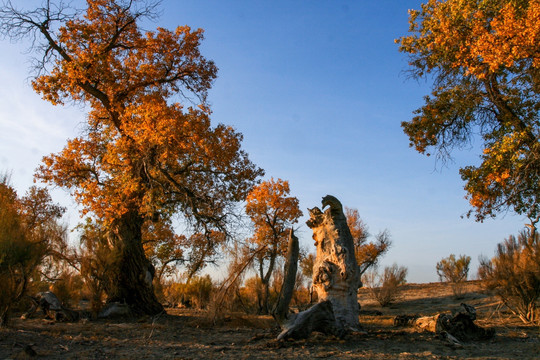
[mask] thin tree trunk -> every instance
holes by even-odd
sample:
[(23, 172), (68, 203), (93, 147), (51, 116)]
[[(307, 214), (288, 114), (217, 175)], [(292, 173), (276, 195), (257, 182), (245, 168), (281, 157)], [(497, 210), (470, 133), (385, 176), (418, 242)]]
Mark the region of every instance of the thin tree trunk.
[(152, 265), (145, 255), (143, 250), (141, 229), (143, 224), (143, 218), (135, 211), (124, 214), (113, 227), (113, 231), (115, 259), (115, 269), (111, 275), (111, 282), (110, 287), (107, 292), (108, 296), (108, 302), (119, 302), (126, 303), (134, 314), (138, 315), (142, 314), (153, 315), (157, 314), (163, 311), (163, 307), (156, 298), (152, 284), (152, 280), (154, 273)]
[(0, 309), (0, 327), (6, 327), (9, 325), (10, 315), (10, 305), (3, 305)]
[(299, 252), (299, 243), (298, 239), (294, 234), (293, 229), (291, 229), (289, 239), (287, 257), (284, 269), (284, 279), (276, 306), (273, 312), (274, 316), (280, 323), (288, 317), (289, 305), (291, 301), (294, 290), (294, 287), (296, 280)]
[(262, 314), (270, 314), (269, 301), (269, 291), (270, 279), (275, 265), (275, 261), (277, 256), (277, 250), (274, 245), (271, 251), (270, 258), (269, 266), (266, 273), (263, 278), (262, 260), (261, 263), (261, 280), (263, 287), (263, 295)]

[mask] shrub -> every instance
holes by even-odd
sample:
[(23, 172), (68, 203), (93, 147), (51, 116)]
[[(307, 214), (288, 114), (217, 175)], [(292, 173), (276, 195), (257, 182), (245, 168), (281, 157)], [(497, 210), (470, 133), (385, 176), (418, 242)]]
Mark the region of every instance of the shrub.
[(459, 298), (463, 295), (464, 285), (467, 280), (471, 258), (465, 255), (461, 255), (456, 259), (456, 255), (452, 254), (448, 257), (443, 259), (435, 265), (440, 281), (450, 282), (454, 296)]
[(89, 221), (80, 227), (82, 231), (80, 239), (81, 245), (79, 256), (80, 268), (80, 273), (84, 281), (86, 297), (89, 297), (90, 302), (90, 306), (93, 316), (97, 316), (103, 307), (107, 291), (110, 287), (114, 277), (118, 275), (114, 272), (116, 262), (118, 258), (111, 249), (105, 230), (99, 224)]
[(207, 308), (211, 298), (214, 287), (212, 280), (208, 274), (204, 276), (198, 276), (192, 277), (187, 283), (172, 282), (166, 283), (163, 287), (163, 291), (166, 301), (171, 305), (190, 307), (201, 309)]
[(13, 305), (21, 299), (25, 294), (27, 289), (31, 274), (40, 263), (44, 249), (41, 243), (33, 242), (30, 234), (24, 223), (24, 219), (21, 213), (21, 206), (15, 191), (9, 186), (7, 177), (0, 175), (0, 326), (4, 326), (8, 324), (10, 311)]
[(176, 307), (181, 303), (182, 292), (181, 289), (181, 284), (174, 281), (168, 280), (163, 282), (163, 286), (162, 289), (165, 302), (167, 306)]
[(77, 306), (82, 297), (83, 284), (84, 285), (82, 276), (73, 272), (69, 270), (64, 270), (52, 285), (50, 289), (66, 307), (72, 307)]
[(532, 323), (539, 322), (540, 318), (537, 301), (540, 297), (540, 245), (539, 236), (535, 228), (532, 227), (521, 232), (518, 237), (510, 236), (497, 246), (496, 255), (491, 259), (481, 258), (478, 274), (487, 289), (492, 290), (497, 294), (505, 305), (525, 323)]
[(242, 306), (246, 312), (256, 312), (260, 313), (263, 307), (263, 298), (264, 286), (259, 276), (256, 275), (245, 280), (244, 286), (239, 289), (239, 293)]
[(406, 283), (407, 268), (394, 264), (389, 267), (385, 267), (383, 274), (379, 275), (375, 270), (369, 272), (364, 276), (363, 281), (366, 286), (369, 290), (373, 298), (383, 307), (387, 306), (396, 301), (399, 297), (401, 288), (399, 287)]
[(0, 174), (0, 325), (5, 325), (9, 318), (9, 311), (15, 303), (19, 303), (30, 287), (37, 288), (41, 286), (45, 260), (60, 256), (60, 250), (65, 248), (66, 228), (58, 222), (65, 210), (65, 209), (53, 203), (47, 190), (43, 188), (31, 187), (24, 197), (18, 197), (16, 191), (9, 185), (9, 175)]
[(203, 309), (207, 307), (211, 299), (213, 288), (213, 283), (211, 278), (208, 274), (204, 276), (196, 276), (191, 279), (186, 285), (186, 297), (190, 299), (192, 306), (199, 309)]

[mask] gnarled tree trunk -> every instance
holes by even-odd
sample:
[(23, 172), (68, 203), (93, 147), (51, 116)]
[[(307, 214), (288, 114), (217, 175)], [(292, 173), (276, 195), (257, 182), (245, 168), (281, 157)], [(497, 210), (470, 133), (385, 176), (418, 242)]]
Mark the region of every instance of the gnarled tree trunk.
[(154, 269), (150, 261), (146, 258), (142, 244), (142, 235), (141, 231), (143, 223), (141, 216), (135, 211), (124, 214), (113, 226), (112, 241), (115, 254), (114, 268), (112, 272), (115, 277), (111, 279), (110, 287), (107, 289), (108, 303), (117, 302), (128, 304), (133, 315), (139, 315), (143, 314), (154, 315), (163, 311), (163, 307), (156, 298), (153, 287), (152, 281), (154, 274)]
[(332, 304), (337, 328), (342, 329), (349, 328), (355, 330), (360, 328), (358, 320), (359, 312), (357, 296), (357, 291), (361, 284), (359, 270), (355, 255), (353, 239), (347, 224), (341, 203), (335, 197), (328, 195), (323, 198), (323, 207), (330, 206), (323, 212), (317, 208), (309, 210), (311, 216), (307, 224), (313, 231), (313, 236), (317, 250), (313, 273), (313, 285), (318, 295), (319, 301), (329, 300)]
[[(341, 203), (335, 197), (328, 195), (323, 198), (323, 207), (330, 206), (323, 212), (318, 208), (309, 209), (311, 218), (306, 223), (313, 231), (313, 236), (317, 250), (313, 271), (313, 286), (318, 293), (319, 304), (299, 314), (293, 320), (280, 335), (280, 339), (291, 337), (306, 337), (310, 331), (300, 331), (301, 328), (320, 328), (324, 332), (340, 336), (352, 331), (357, 331), (361, 329), (358, 319), (359, 311), (357, 296), (357, 291), (361, 284), (359, 268), (355, 257), (354, 244)], [(333, 318), (334, 326), (319, 327), (319, 323), (328, 323), (328, 318)]]

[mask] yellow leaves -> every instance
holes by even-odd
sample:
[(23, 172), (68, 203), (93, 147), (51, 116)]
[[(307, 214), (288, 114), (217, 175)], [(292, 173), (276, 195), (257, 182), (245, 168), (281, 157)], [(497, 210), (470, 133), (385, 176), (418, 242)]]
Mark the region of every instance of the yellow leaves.
[(413, 77), (418, 78), (432, 72), (435, 84), (431, 97), (425, 97), (425, 105), (416, 111), (412, 121), (402, 123), (404, 131), (417, 151), (425, 153), (431, 146), (444, 158), (449, 158), (452, 150), (460, 147), (475, 137), (479, 130), (484, 142), (484, 150), (481, 165), (466, 167), (460, 171), (471, 202), (480, 220), (501, 210), (511, 208), (518, 213), (527, 215), (538, 213), (538, 154), (538, 68), (540, 64), (540, 0), (501, 1), (451, 0), (430, 0), (418, 11), (410, 13), (410, 35), (398, 39), (401, 51), (409, 54)]
[[(488, 66), (488, 71), (493, 73), (504, 67), (512, 67), (518, 61), (525, 59), (533, 59), (534, 66), (538, 66), (538, 41), (540, 33), (540, 0), (530, 0), (526, 12), (511, 3), (506, 3), (490, 21), (488, 15), (481, 13), (483, 16), (475, 21), (473, 29), (474, 38), (471, 44), (471, 53), (483, 64)], [(477, 66), (469, 68), (469, 72), (482, 78), (486, 76), (486, 70)]]
[(409, 11), (410, 30), (413, 34), (396, 40), (400, 45), (400, 51), (424, 55), (430, 60), (423, 63), (427, 71), (432, 71), (432, 65), (440, 60), (446, 62), (451, 67), (463, 69), (466, 75), (472, 75), (482, 80), (490, 73), (494, 73), (505, 67), (511, 67), (523, 59), (531, 59), (535, 67), (540, 66), (540, 0), (531, 0), (524, 3), (510, 2), (492, 3), (488, 5), (470, 0), (449, 0), (447, 1), (430, 1), (422, 6), (422, 11)]

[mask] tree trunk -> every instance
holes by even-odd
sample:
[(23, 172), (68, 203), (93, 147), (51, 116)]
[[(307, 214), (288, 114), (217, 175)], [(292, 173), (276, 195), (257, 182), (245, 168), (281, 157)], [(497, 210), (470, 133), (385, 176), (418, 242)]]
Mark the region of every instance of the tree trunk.
[(0, 306), (0, 328), (5, 327), (6, 327), (9, 325), (10, 315), (10, 305), (4, 305)]
[(163, 311), (163, 307), (157, 299), (154, 293), (152, 282), (154, 274), (154, 269), (152, 265), (145, 255), (143, 250), (141, 229), (143, 224), (143, 220), (139, 214), (134, 210), (123, 215), (113, 226), (113, 247), (115, 254), (115, 259), (109, 288), (107, 289), (108, 303), (117, 302), (128, 304), (133, 315), (155, 315)]
[(268, 268), (266, 274), (264, 274), (264, 255), (261, 257), (260, 268), (259, 270), (261, 278), (261, 282), (263, 287), (262, 302), (262, 306), (260, 306), (259, 312), (263, 314), (269, 314), (269, 295), (270, 279), (275, 265), (275, 261), (277, 256), (277, 250), (274, 245), (270, 251), (270, 259)]
[(330, 206), (324, 213), (318, 208), (309, 209), (310, 217), (306, 224), (313, 230), (313, 236), (317, 250), (313, 271), (313, 287), (317, 291), (319, 303), (307, 310), (298, 314), (290, 323), (285, 326), (285, 330), (280, 334), (279, 339), (290, 337), (307, 337), (313, 328), (313, 324), (327, 323), (329, 316), (333, 319), (333, 326), (316, 326), (318, 330), (333, 335), (342, 336), (351, 331), (360, 331), (361, 327), (358, 320), (359, 312), (357, 297), (357, 292), (360, 285), (360, 274), (355, 255), (354, 243), (344, 215), (341, 203), (333, 196), (328, 195), (322, 200), (323, 207)]
[(294, 234), (293, 229), (291, 229), (290, 233), (287, 256), (286, 262), (284, 268), (284, 277), (283, 282), (277, 304), (273, 312), (274, 317), (280, 322), (287, 318), (289, 307), (292, 297), (296, 280), (299, 252), (299, 243), (298, 239)]

